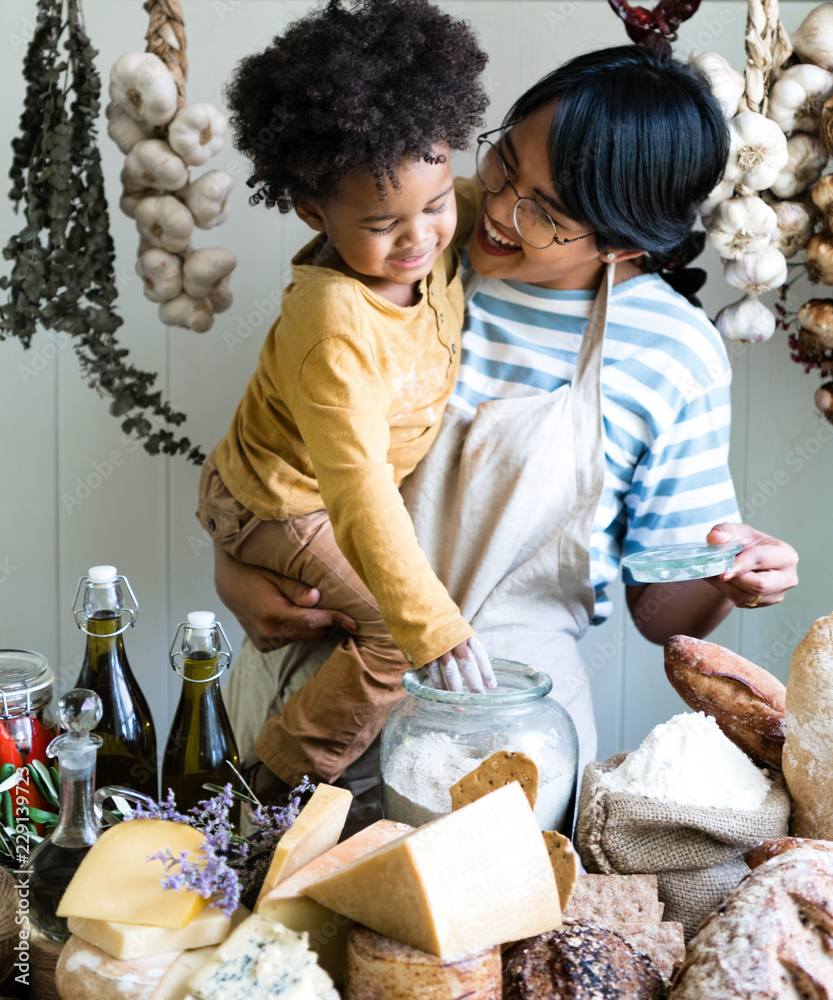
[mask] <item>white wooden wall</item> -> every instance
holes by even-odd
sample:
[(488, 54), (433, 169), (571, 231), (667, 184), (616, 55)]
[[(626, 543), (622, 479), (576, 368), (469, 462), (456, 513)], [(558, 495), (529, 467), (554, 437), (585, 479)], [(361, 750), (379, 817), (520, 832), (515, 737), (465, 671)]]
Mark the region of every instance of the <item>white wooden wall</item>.
[[(236, 645), (242, 633), (213, 593), (211, 550), (193, 516), (199, 472), (183, 458), (152, 457), (122, 434), (105, 401), (84, 385), (72, 348), (42, 331), (27, 352), (13, 339), (0, 345), (0, 646), (42, 651), (56, 670), (59, 693), (74, 684), (85, 643), (69, 612), (77, 581), (90, 565), (111, 562), (129, 577), (143, 609), (137, 627), (125, 637), (131, 662), (150, 700), (161, 741), (165, 738), (179, 686), (168, 665), (167, 652), (176, 624), (192, 609), (215, 609)], [(734, 350), (732, 470), (747, 522), (792, 542), (801, 555), (801, 585), (777, 609), (735, 612), (713, 638), (787, 677), (790, 653), (811, 622), (833, 607), (833, 587), (829, 582), (833, 472), (833, 427), (820, 421), (811, 401), (819, 378), (791, 363), (783, 334), (766, 344)], [(228, 223), (200, 237), (196, 245), (230, 245), (240, 260), (233, 278), (234, 303), (206, 335), (162, 327), (133, 270), (137, 241), (132, 222), (118, 211), (120, 153), (100, 129), (120, 290), (121, 340), (138, 366), (159, 372), (158, 388), (189, 417), (183, 431), (207, 450), (222, 436), (256, 361), (262, 335), (274, 317), (292, 253), (308, 236), (299, 220), (248, 205), (244, 161), (229, 146), (207, 165), (239, 172)], [(496, 125), (519, 92), (560, 62), (581, 51), (627, 41), (623, 28), (602, 0), (454, 0), (447, 9), (472, 21), (492, 59), (485, 75), (491, 99), (489, 125)], [(586, 636), (584, 647), (595, 690), (601, 757), (635, 746), (653, 726), (683, 707), (663, 676), (661, 651), (637, 637), (617, 587), (613, 620)], [(221, 89), (238, 58), (262, 46), (310, 4), (279, 0), (183, 0), (190, 62), (188, 100), (222, 103)], [(5, 178), (23, 99), (22, 62), (33, 25), (36, 0), (1, 0), (0, 15), (0, 170)], [(105, 81), (111, 64), (122, 52), (143, 50), (146, 19), (140, 0), (83, 0), (87, 29), (99, 53), (98, 68)], [(742, 69), (746, 4), (736, 1), (706, 3), (680, 31), (677, 54), (713, 48)], [(724, 284), (716, 256), (707, 250), (710, 279), (703, 298), (711, 315), (737, 296)], [(6, 180), (0, 182), (0, 242), (23, 226), (6, 199)], [(782, 3), (782, 20), (793, 31), (814, 3)], [(457, 158), (457, 172), (471, 172), (471, 154)], [(794, 293), (795, 307), (811, 294)]]

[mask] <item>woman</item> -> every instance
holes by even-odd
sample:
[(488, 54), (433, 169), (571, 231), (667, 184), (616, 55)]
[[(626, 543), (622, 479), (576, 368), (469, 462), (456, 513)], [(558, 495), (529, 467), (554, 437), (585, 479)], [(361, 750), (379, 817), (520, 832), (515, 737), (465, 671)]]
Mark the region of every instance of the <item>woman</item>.
[[(575, 644), (590, 623), (610, 614), (604, 587), (616, 576), (622, 554), (682, 542), (742, 542), (731, 574), (676, 584), (638, 584), (626, 575), (628, 607), (642, 635), (659, 644), (674, 632), (704, 637), (735, 607), (761, 607), (779, 602), (796, 581), (797, 555), (790, 546), (740, 523), (727, 465), (730, 369), (722, 341), (703, 313), (638, 264), (645, 253), (665, 257), (684, 239), (694, 220), (694, 205), (705, 198), (721, 174), (728, 143), (724, 121), (704, 82), (685, 65), (633, 46), (587, 53), (564, 65), (521, 96), (501, 129), (479, 138), (477, 187), (465, 182), (457, 189), (460, 219), (470, 218), (471, 233), (463, 259), (473, 283), (458, 382), (438, 440), (403, 489), (421, 543), (433, 566), (491, 654), (553, 666), (554, 695), (574, 715), (585, 761), (596, 753), (588, 680)], [(326, 597), (254, 569), (219, 592), (260, 650), (318, 636), (322, 627), (351, 624), (326, 610)], [(281, 696), (310, 675), (294, 652), (239, 670), (230, 694), (233, 714), (256, 729), (264, 714), (250, 711), (279, 662)], [(345, 781), (373, 782), (373, 760), (365, 756), (345, 775)], [(263, 766), (257, 768), (255, 789), (268, 795), (283, 787)], [(447, 673), (443, 683), (454, 688), (460, 679)]]

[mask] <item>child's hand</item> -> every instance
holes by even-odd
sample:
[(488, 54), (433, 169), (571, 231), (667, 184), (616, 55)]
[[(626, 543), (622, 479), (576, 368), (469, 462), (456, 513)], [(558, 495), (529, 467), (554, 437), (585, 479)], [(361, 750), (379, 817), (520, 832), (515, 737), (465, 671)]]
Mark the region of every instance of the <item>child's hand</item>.
[(466, 686), (472, 693), (484, 693), (484, 689), (494, 689), (497, 684), (489, 657), (477, 637), (471, 637), (440, 656), (426, 665), (431, 685), (437, 689), (458, 692), (464, 691)]

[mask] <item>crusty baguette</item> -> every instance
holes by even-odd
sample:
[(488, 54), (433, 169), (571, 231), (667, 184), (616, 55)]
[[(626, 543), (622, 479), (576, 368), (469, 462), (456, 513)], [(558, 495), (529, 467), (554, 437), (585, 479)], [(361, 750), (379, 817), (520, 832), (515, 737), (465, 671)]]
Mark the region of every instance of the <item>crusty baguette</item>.
[(782, 837), (765, 841), (749, 850), (744, 856), (744, 860), (751, 870), (756, 868), (777, 856), (791, 850), (806, 848), (833, 853), (833, 842), (824, 840), (818, 840), (796, 837)]
[(670, 637), (665, 646), (665, 671), (670, 682), (688, 707), (714, 717), (721, 730), (757, 764), (781, 770), (785, 734), (785, 686), (769, 672), (722, 646), (682, 635)]
[(793, 807), (789, 833), (797, 837), (833, 840), (833, 696), (833, 614), (815, 621), (793, 654), (786, 698), (787, 735), (783, 758), (784, 775), (792, 801)]

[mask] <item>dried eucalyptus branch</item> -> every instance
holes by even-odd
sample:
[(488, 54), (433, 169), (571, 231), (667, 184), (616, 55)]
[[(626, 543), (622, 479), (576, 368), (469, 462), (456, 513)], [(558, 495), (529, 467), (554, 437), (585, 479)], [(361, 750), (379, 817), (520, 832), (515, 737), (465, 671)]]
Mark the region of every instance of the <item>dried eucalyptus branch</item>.
[[(123, 322), (113, 307), (117, 296), (113, 264), (114, 258), (95, 123), (99, 112), (100, 80), (93, 61), (97, 54), (84, 30), (79, 0), (38, 0), (37, 26), (23, 65), (27, 87), (18, 139), (13, 140), (12, 188), (9, 194), (17, 212), (22, 201), (26, 226), (5, 245), (3, 256), (14, 263), (11, 275), (0, 278), (0, 287), (9, 291), (9, 300), (0, 307), (0, 339), (16, 336), (27, 349), (38, 326), (71, 334), (82, 371), (91, 388), (112, 399), (110, 413), (121, 418), (123, 431), (143, 440), (148, 453), (186, 454), (197, 465), (205, 459), (201, 450), (156, 422), (177, 426), (187, 418), (151, 390), (158, 376), (127, 363), (128, 350), (120, 347), (114, 333)], [(66, 58), (61, 58), (61, 40), (66, 32)]]

